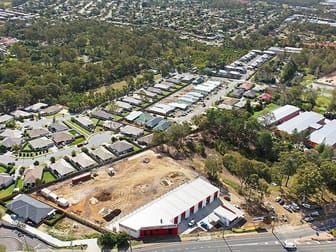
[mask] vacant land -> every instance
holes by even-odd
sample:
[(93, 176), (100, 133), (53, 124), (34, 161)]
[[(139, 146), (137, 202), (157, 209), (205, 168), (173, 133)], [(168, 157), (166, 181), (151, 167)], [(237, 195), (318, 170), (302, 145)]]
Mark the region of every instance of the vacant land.
[[(195, 173), (189, 168), (185, 168), (177, 162), (168, 157), (162, 156), (151, 151), (147, 151), (114, 164), (113, 167), (116, 173), (113, 177), (109, 176), (107, 172), (110, 166), (106, 166), (96, 170), (94, 179), (84, 182), (81, 184), (72, 186), (70, 179), (48, 188), (58, 195), (68, 199), (71, 204), (66, 211), (73, 213), (86, 220), (102, 225), (107, 224), (103, 216), (116, 209), (120, 209), (121, 213), (118, 217), (123, 216), (131, 212), (147, 203), (195, 177)], [(33, 195), (45, 201), (41, 196)], [(49, 200), (47, 203), (52, 204)]]

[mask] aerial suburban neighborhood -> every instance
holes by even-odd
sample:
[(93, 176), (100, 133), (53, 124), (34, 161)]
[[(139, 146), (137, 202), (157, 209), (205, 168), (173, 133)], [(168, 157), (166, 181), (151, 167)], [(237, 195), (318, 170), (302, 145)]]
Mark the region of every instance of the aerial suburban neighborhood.
[(335, 1), (299, 0), (208, 0), (170, 0), (112, 1), (66, 0), (39, 1), (33, 0), (13, 0), (0, 3), (0, 251), (258, 251), (336, 251), (336, 38)]

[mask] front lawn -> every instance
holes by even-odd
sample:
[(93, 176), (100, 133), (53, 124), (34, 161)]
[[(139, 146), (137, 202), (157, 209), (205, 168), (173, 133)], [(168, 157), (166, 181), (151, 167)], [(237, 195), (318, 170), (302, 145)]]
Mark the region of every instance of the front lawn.
[(0, 199), (4, 198), (12, 194), (13, 191), (15, 187), (15, 183), (14, 183), (8, 187), (4, 189), (0, 190)]
[(0, 173), (5, 173), (7, 170), (5, 167), (1, 166), (0, 167)]
[(68, 120), (63, 122), (65, 123), (65, 124), (73, 129), (74, 129), (79, 133), (85, 137), (88, 138), (91, 134), (92, 133), (87, 130), (83, 128), (79, 125), (77, 123), (70, 121), (72, 120)]
[(267, 105), (263, 110), (254, 112), (253, 117), (254, 118), (258, 118), (260, 115), (265, 114), (269, 112), (274, 110), (275, 109), (279, 107), (279, 105), (272, 103), (271, 103)]
[(56, 178), (50, 171), (45, 171), (43, 172), (42, 181), (44, 183), (46, 183), (54, 181)]
[(82, 136), (75, 139), (75, 140), (68, 144), (69, 146), (73, 146), (83, 142), (85, 141), (85, 137)]

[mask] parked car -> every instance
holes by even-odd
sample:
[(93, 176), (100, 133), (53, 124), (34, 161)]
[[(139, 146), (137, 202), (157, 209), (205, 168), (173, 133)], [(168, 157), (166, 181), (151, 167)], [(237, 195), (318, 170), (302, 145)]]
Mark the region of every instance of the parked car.
[(310, 213), (310, 216), (315, 216), (316, 217), (320, 215), (321, 214), (317, 211), (314, 211)]
[(304, 218), (304, 221), (309, 222), (315, 221), (314, 220), (314, 218), (310, 216), (308, 216)]
[(290, 205), (283, 205), (284, 208), (291, 213), (293, 212), (293, 211)]
[(284, 205), (285, 203), (286, 202), (282, 199), (278, 202), (280, 205)]
[(307, 209), (310, 209), (311, 207), (311, 205), (307, 203), (303, 203), (302, 206), (303, 207)]
[(280, 200), (282, 200), (280, 196), (277, 196), (275, 199), (276, 202), (280, 202)]
[(293, 202), (290, 206), (293, 211), (295, 211), (295, 212), (300, 210), (300, 208), (297, 204)]
[(200, 222), (200, 226), (207, 230), (209, 229), (209, 226), (206, 222), (202, 221)]
[(191, 227), (193, 227), (195, 224), (196, 223), (194, 219), (192, 219), (189, 223), (188, 221), (188, 226)]
[(289, 251), (296, 250), (296, 248), (297, 248), (295, 243), (290, 241), (287, 241), (287, 239), (284, 243), (284, 245), (283, 245), (286, 250), (291, 250)]

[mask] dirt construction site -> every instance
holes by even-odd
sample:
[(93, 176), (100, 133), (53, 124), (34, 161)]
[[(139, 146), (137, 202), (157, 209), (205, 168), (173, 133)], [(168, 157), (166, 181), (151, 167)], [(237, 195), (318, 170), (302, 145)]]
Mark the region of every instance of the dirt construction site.
[[(63, 197), (69, 201), (70, 205), (65, 211), (75, 214), (80, 217), (96, 224), (105, 225), (110, 219), (105, 217), (117, 212), (118, 218), (124, 216), (154, 199), (159, 197), (167, 192), (188, 181), (195, 178), (198, 175), (191, 169), (182, 167), (179, 163), (172, 159), (149, 150), (129, 158), (107, 166), (102, 167), (94, 171), (91, 179), (73, 186), (70, 179), (49, 187), (48, 189), (55, 193), (60, 197)], [(33, 196), (49, 204), (53, 203), (36, 193)], [(109, 168), (113, 167), (115, 173), (113, 176), (109, 175)]]

